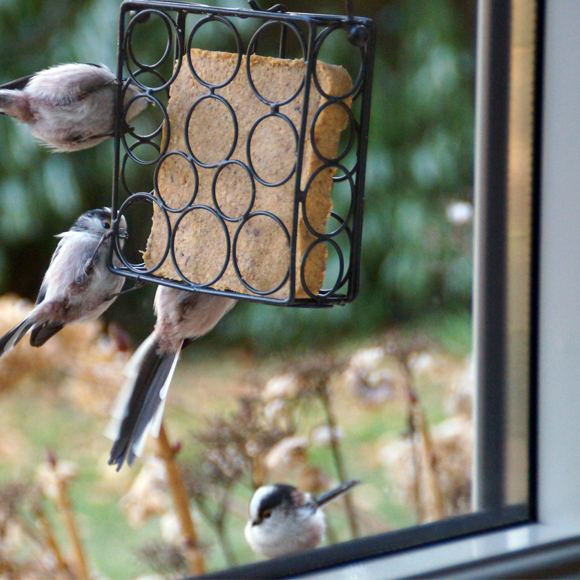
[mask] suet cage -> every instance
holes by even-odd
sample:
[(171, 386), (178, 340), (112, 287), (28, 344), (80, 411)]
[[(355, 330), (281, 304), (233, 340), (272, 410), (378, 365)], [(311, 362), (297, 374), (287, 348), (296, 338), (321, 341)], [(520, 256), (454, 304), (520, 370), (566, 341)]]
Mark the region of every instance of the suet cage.
[[(130, 0), (123, 3), (120, 12), (117, 79), (119, 84), (115, 143), (112, 205), (116, 243), (111, 245), (109, 267), (118, 274), (135, 280), (135, 284), (150, 282), (183, 289), (284, 306), (325, 307), (354, 301), (359, 288), (365, 171), (368, 137), (375, 33), (372, 20), (352, 15), (352, 4), (348, 2), (345, 16), (287, 12), (281, 4), (264, 11), (252, 0), (247, 8), (222, 8), (183, 2)], [(265, 223), (278, 237), (284, 247), (276, 266), (278, 278), (268, 288), (253, 282), (242, 262), (241, 238), (246, 239), (253, 223)], [(194, 277), (184, 268), (184, 252), (177, 247), (184, 226), (199, 216), (219, 239), (216, 264), (204, 277)], [(285, 178), (270, 182), (252, 156), (257, 134), (267, 122), (276, 123), (291, 135), (291, 152), (284, 161), (290, 166)], [(207, 159), (191, 143), (201, 118), (196, 112), (206, 100), (228, 114), (230, 145), (219, 159)], [(252, 77), (253, 55), (264, 55), (270, 57), (300, 61), (303, 72), (299, 83), (287, 96), (272, 98), (266, 85), (257, 86)], [(245, 142), (241, 143), (241, 122), (227, 96), (227, 86), (243, 75), (253, 95), (264, 111), (251, 125)], [(308, 193), (314, 179), (323, 171), (332, 172), (332, 207), (322, 232), (309, 221)], [(227, 78), (213, 79), (203, 78), (194, 66), (192, 50), (213, 45), (230, 51), (234, 65)], [(201, 93), (189, 108), (184, 123), (178, 127), (168, 111), (172, 87), (185, 66)], [(316, 146), (315, 131), (323, 111), (334, 107), (346, 120), (335, 155), (327, 156)], [(345, 54), (352, 83), (346, 94), (326, 94), (319, 77), (318, 60), (336, 64), (328, 59)], [(126, 125), (124, 95), (129, 83), (134, 83), (151, 106), (147, 109), (158, 119), (143, 128)], [(188, 173), (187, 200), (177, 208), (167, 199), (160, 175), (179, 166)], [(245, 206), (231, 211), (218, 183), (225, 173), (235, 173), (247, 186)], [(261, 208), (257, 202), (259, 195), (266, 197), (283, 183), (292, 190), (290, 219), (282, 219), (274, 210)], [(326, 257), (320, 287), (311, 288), (305, 274), (309, 260), (317, 252)], [(151, 230), (152, 214), (164, 234), (157, 237), (157, 256), (153, 262), (144, 259)], [(309, 142), (316, 160), (316, 170), (304, 177), (305, 150)], [(123, 248), (117, 233), (120, 215), (128, 219), (129, 241)], [(210, 196), (202, 200), (199, 193), (200, 174), (211, 177)], [(162, 37), (159, 54), (152, 59), (140, 53)], [(297, 249), (299, 221), (303, 226), (307, 242), (299, 253)], [(172, 150), (171, 137), (181, 134), (186, 147)], [(209, 251), (201, 239), (188, 260)], [(301, 112), (298, 120), (289, 117), (290, 106)], [(226, 271), (235, 279), (233, 284), (224, 283)], [(315, 96), (320, 106), (309, 113)], [(264, 260), (269, 259), (267, 239)], [(165, 272), (172, 267), (172, 278)]]

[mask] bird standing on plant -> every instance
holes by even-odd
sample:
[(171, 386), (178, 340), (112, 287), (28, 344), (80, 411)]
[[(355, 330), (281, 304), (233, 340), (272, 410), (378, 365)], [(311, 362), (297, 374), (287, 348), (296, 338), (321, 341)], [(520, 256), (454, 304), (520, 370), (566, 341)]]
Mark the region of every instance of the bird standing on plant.
[[(115, 74), (104, 65), (84, 64), (73, 63), (55, 66), (34, 74), (0, 86), (0, 112), (29, 125), (34, 136), (56, 151), (65, 152), (77, 151), (95, 146), (115, 134), (115, 105), (117, 82)], [(148, 104), (146, 97), (133, 100), (139, 93), (137, 86), (131, 83), (127, 87), (124, 99), (127, 110), (124, 118), (127, 123), (144, 110)]]
[[(22, 322), (12, 329), (0, 339), (0, 357), (11, 349), (31, 330), (30, 345), (39, 347), (68, 324), (95, 319), (103, 313), (113, 303), (124, 284), (124, 278), (109, 272), (106, 263), (106, 257), (113, 232), (112, 214), (109, 208), (87, 211), (79, 217), (68, 231), (57, 235), (60, 239), (42, 283), (34, 309)], [(127, 237), (125, 217), (121, 217), (118, 227), (121, 241)]]
[(325, 518), (322, 508), (361, 482), (350, 480), (317, 498), (290, 485), (284, 484), (275, 484), (260, 487), (254, 494), (250, 502), (250, 519), (245, 526), (245, 536), (249, 544), (256, 554), (270, 558), (285, 556), (295, 553), (316, 548), (324, 538), (326, 527)]
[(131, 467), (136, 456), (140, 455), (148, 433), (158, 436), (164, 406), (168, 389), (181, 351), (196, 339), (211, 331), (224, 315), (228, 313), (236, 303), (234, 299), (207, 294), (180, 290), (159, 285), (154, 305), (157, 318), (154, 332), (142, 343), (129, 362), (126, 371), (128, 378), (118, 397), (106, 435), (115, 441), (108, 461), (120, 471), (125, 459)]

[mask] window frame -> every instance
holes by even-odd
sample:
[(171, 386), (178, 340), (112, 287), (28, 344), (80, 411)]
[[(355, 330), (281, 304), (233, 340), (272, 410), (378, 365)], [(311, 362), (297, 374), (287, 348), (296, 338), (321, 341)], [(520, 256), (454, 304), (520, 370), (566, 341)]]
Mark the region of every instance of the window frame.
[(476, 505), (484, 511), (332, 546), (302, 555), (250, 565), (205, 576), (209, 578), (301, 578), (315, 580), (413, 578), (540, 578), (569, 577), (580, 572), (580, 454), (573, 454), (580, 437), (580, 399), (575, 391), (580, 357), (580, 198), (577, 185), (580, 181), (580, 163), (574, 153), (580, 151), (580, 108), (573, 98), (580, 94), (580, 4), (575, 0), (543, 0), (539, 5), (537, 42), (534, 187), (530, 382), (529, 504), (504, 507), (501, 483), (505, 468), (501, 454), (505, 413), (505, 225), (505, 199), (507, 164), (507, 131), (509, 60), (509, 9), (503, 0), (480, 0), (478, 7), (478, 66), (476, 182), (483, 195), (476, 235), (481, 242), (476, 259), (476, 338), (483, 395), (478, 404), (483, 450), (477, 459), (477, 470), (494, 476), (479, 479), (483, 485), (477, 489)]

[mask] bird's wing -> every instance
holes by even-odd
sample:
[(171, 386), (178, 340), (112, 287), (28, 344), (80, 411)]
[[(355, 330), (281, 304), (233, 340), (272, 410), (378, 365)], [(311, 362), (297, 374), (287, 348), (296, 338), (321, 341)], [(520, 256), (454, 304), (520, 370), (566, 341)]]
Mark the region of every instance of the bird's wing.
[(35, 347), (39, 347), (43, 345), (54, 335), (64, 328), (65, 324), (53, 321), (48, 321), (40, 325), (34, 327), (31, 333), (30, 344)]
[[(82, 99), (94, 92), (106, 87), (116, 86), (116, 79), (115, 77), (108, 79), (102, 77), (92, 76), (83, 76), (78, 83), (78, 100)], [(92, 64), (90, 65), (101, 69), (105, 69), (99, 65)]]
[(4, 84), (0, 85), (0, 89), (15, 90), (21, 90), (25, 88), (29, 81), (34, 75), (30, 75), (8, 82)]
[(35, 306), (38, 306), (44, 299), (46, 295), (46, 286), (43, 284), (40, 289), (36, 300)]

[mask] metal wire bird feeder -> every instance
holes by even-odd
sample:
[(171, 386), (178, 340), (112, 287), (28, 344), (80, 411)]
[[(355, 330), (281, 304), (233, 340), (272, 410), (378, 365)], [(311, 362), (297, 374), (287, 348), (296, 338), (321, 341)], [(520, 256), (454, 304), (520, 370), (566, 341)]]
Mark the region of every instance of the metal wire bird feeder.
[[(177, 288), (284, 306), (326, 307), (355, 300), (359, 285), (364, 189), (375, 35), (372, 20), (352, 15), (352, 3), (347, 1), (347, 14), (343, 16), (286, 12), (281, 4), (264, 11), (252, 0), (248, 9), (220, 8), (182, 2), (127, 0), (121, 5), (117, 78), (119, 82), (112, 205), (116, 241), (109, 255), (109, 269), (138, 283), (151, 282)], [(288, 59), (293, 45), (304, 74), (292, 94), (275, 98), (267, 94), (267, 85), (256, 86), (252, 68), (261, 38), (276, 33), (276, 58)], [(193, 144), (202, 104), (220, 107), (229, 114), (231, 146), (217, 159), (205, 159)], [(268, 288), (253, 281), (248, 273), (249, 263), (258, 268), (262, 262), (270, 269), (268, 251), (246, 260), (241, 245), (249, 243), (261, 220), (276, 232), (284, 248), (277, 278)], [(227, 79), (206, 79), (195, 68), (192, 53), (201, 38), (210, 39), (217, 24), (227, 32), (233, 66)], [(267, 122), (280, 124), (291, 137), (291, 153), (281, 160), (291, 164), (286, 176), (273, 182), (265, 176), (271, 165), (259, 165), (255, 155), (257, 137)], [(198, 239), (194, 253), (186, 257), (180, 245), (182, 233), (197, 215), (205, 216), (200, 232), (219, 237), (218, 265), (203, 278), (192, 276), (184, 265), (211, 249)], [(333, 54), (344, 49), (357, 57), (351, 86), (345, 94), (326, 94), (318, 63), (331, 44)], [(142, 92), (137, 98), (147, 99), (160, 120), (153, 129), (144, 134), (124, 121), (123, 98), (129, 82), (139, 87)], [(311, 222), (308, 194), (313, 183), (325, 170), (332, 180), (332, 208), (322, 232)], [(182, 124), (170, 121), (170, 92), (183, 68), (201, 92), (191, 105)], [(315, 131), (324, 111), (334, 107), (347, 121), (335, 154), (330, 156), (318, 146)], [(245, 143), (239, 143), (248, 120), (237, 116), (227, 91), (237, 80), (245, 82), (265, 112), (251, 121)], [(154, 19), (167, 38), (157, 61), (146, 65), (137, 38), (147, 36), (147, 25)], [(218, 184), (225, 173), (234, 173), (247, 184), (247, 198), (242, 209), (232, 210)], [(292, 190), (290, 217), (283, 218), (270, 207), (262, 208), (257, 201), (260, 195), (266, 201), (283, 184)], [(188, 199), (177, 207), (166, 199), (166, 186), (173, 180), (171, 168), (181, 165), (190, 177), (173, 189)], [(152, 210), (158, 227), (156, 258), (143, 258), (144, 236), (150, 236)], [(306, 273), (315, 254), (325, 259), (322, 282), (313, 289)], [(118, 236), (118, 222), (123, 214), (128, 221), (130, 238), (141, 244), (139, 251), (123, 248)], [(315, 161), (311, 175), (304, 175), (305, 151), (310, 145)], [(146, 208), (149, 216), (133, 227), (132, 216), (137, 206)], [(202, 179), (209, 179), (211, 196), (200, 200)], [(307, 243), (298, 251), (299, 221)], [(119, 256), (122, 266), (113, 266), (113, 251)], [(172, 149), (178, 137), (186, 146)], [(317, 110), (312, 110), (313, 98), (319, 98)], [(202, 123), (212, 123), (216, 119), (202, 117)], [(216, 141), (223, 137), (220, 131), (215, 131)], [(232, 284), (223, 281), (230, 275)]]

